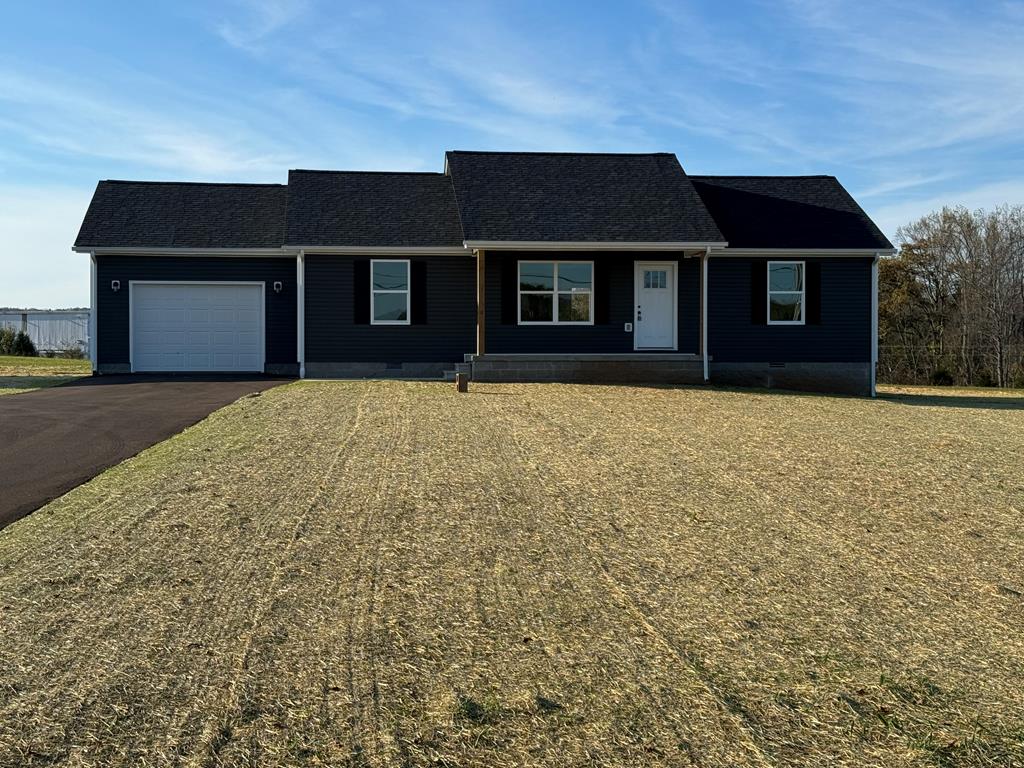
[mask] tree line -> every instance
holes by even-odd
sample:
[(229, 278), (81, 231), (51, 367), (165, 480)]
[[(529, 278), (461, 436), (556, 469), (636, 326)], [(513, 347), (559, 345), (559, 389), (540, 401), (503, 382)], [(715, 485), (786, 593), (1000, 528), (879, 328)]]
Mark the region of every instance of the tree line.
[(991, 211), (943, 208), (897, 230), (898, 255), (879, 262), (879, 379), (892, 383), (918, 383), (1024, 387), (1024, 206), (1003, 206)]

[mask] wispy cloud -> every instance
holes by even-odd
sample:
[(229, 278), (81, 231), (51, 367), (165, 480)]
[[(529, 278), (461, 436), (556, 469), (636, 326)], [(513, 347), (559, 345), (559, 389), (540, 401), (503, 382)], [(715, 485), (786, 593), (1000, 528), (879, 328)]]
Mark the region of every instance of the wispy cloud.
[(242, 124), (226, 116), (202, 112), (188, 116), (175, 114), (147, 109), (94, 89), (71, 78), (50, 78), (43, 80), (15, 72), (0, 70), (0, 106), (6, 106), (14, 117), (0, 117), (0, 133), (19, 137), (21, 141), (79, 161), (88, 157), (203, 178), (218, 178), (233, 175), (247, 179), (272, 173), (278, 177), (289, 160), (265, 144)]
[(221, 38), (231, 46), (251, 52), (262, 51), (264, 42), (273, 35), (295, 21), (308, 11), (310, 5), (304, 0), (236, 0), (235, 5), (238, 11), (230, 20), (224, 19), (216, 24), (216, 29)]

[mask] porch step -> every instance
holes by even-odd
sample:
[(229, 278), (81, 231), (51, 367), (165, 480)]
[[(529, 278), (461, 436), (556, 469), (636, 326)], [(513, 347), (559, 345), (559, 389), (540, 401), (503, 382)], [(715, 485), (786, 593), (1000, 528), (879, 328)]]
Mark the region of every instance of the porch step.
[(453, 368), (454, 369), (444, 371), (444, 380), (447, 382), (454, 382), (457, 373), (472, 374), (472, 366), (468, 361), (463, 363), (456, 363)]

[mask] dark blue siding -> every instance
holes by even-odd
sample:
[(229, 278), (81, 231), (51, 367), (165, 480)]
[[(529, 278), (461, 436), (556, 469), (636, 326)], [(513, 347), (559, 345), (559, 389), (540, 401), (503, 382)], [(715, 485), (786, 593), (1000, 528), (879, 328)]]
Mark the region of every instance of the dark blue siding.
[[(297, 309), (296, 298), (296, 263), (294, 258), (257, 258), (124, 256), (106, 255), (97, 257), (97, 311), (99, 364), (104, 365), (127, 365), (129, 361), (129, 280), (210, 281), (265, 281), (265, 361), (267, 365), (297, 365), (296, 343)], [(273, 281), (282, 281), (283, 289), (279, 295), (273, 291)], [(116, 292), (110, 289), (111, 280), (119, 280), (122, 288)]]
[(709, 260), (708, 340), (709, 352), (714, 362), (869, 362), (871, 350), (871, 259), (843, 258), (804, 260), (821, 262), (821, 323), (798, 326), (774, 326), (754, 323), (752, 317), (752, 261), (760, 268), (767, 263), (765, 259), (713, 258)]
[(447, 256), (413, 257), (410, 261), (424, 263), (427, 290), (426, 323), (403, 326), (386, 326), (355, 322), (354, 293), (354, 263), (361, 258), (369, 260), (370, 256), (361, 257), (326, 255), (307, 255), (305, 259), (306, 307), (306, 361), (317, 363), (352, 362), (461, 362), (464, 355), (475, 350), (475, 260), (470, 256)]
[[(634, 320), (634, 265), (636, 261), (678, 260), (678, 352), (697, 353), (699, 349), (700, 299), (700, 260), (695, 258), (683, 259), (674, 254), (644, 253), (538, 253), (488, 252), (486, 256), (487, 272), (486, 351), (495, 354), (554, 354), (559, 353), (604, 354), (633, 352), (633, 334), (624, 331), (624, 324)], [(506, 296), (502, 289), (503, 263), (508, 259), (519, 260), (595, 261), (595, 270), (605, 269), (609, 282), (607, 296), (608, 306), (606, 314), (596, 304), (604, 298), (599, 286), (595, 295), (595, 316), (599, 319), (605, 314), (607, 323), (595, 322), (594, 326), (520, 326), (514, 323), (503, 323), (502, 302)]]

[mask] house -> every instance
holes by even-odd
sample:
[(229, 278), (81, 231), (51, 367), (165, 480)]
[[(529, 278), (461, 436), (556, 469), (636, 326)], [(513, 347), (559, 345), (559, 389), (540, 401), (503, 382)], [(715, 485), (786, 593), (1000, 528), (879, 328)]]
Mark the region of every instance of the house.
[(771, 177), (687, 176), (674, 154), (451, 152), (441, 174), (291, 170), (286, 185), (103, 181), (98, 184), (73, 250), (91, 254), (93, 323), (91, 355), (95, 372), (250, 371), (309, 377), (432, 377), (464, 369), (477, 381), (567, 380), (645, 382), (704, 382), (814, 389), (867, 395), (873, 393), (877, 340), (877, 262), (894, 248), (835, 178), (826, 176)]

